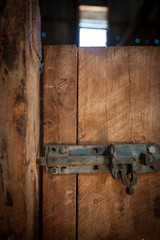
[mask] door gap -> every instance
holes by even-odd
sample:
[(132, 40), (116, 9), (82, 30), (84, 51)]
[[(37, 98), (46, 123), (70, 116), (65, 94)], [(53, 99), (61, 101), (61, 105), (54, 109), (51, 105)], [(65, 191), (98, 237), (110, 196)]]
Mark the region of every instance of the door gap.
[[(78, 67), (79, 63), (79, 50), (77, 47), (77, 110), (76, 119), (77, 117), (76, 121), (77, 119), (76, 123), (77, 121), (76, 128), (76, 143), (78, 146), (78, 131), (79, 133), (78, 128), (78, 95), (79, 97), (78, 92), (78, 79), (79, 71)], [(78, 240), (78, 174), (76, 174), (76, 240)]]

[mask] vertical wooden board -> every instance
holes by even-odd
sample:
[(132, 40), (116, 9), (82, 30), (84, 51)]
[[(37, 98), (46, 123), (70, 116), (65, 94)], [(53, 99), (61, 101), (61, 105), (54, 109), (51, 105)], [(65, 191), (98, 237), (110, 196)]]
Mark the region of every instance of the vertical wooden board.
[(66, 44), (61, 46), (52, 46), (44, 47), (44, 109), (44, 119), (44, 144), (52, 143), (61, 144), (69, 143), (76, 144), (76, 128), (77, 94), (77, 51), (76, 46), (72, 45), (68, 46)]
[(38, 168), (36, 164), (36, 159), (39, 153), (39, 90), (41, 58), (40, 25), (40, 14), (38, 0), (16, 1), (11, 0), (7, 1), (1, 1), (0, 6), (0, 116), (0, 205), (0, 239), (39, 239), (39, 177)]
[(84, 174), (79, 176), (79, 214), (78, 218), (79, 228), (79, 239), (90, 239), (94, 240), (98, 239), (117, 240), (131, 240), (148, 239), (146, 240), (155, 239), (159, 240), (160, 232), (160, 197), (159, 190), (160, 186), (159, 182), (160, 176), (158, 175), (150, 176), (139, 174), (138, 184), (135, 188), (135, 193), (132, 197), (125, 193), (125, 188), (119, 179), (115, 181), (113, 179), (110, 175), (100, 174), (91, 175), (89, 176)]
[[(76, 133), (77, 99), (77, 50), (75, 46), (49, 46), (44, 48), (44, 95), (43, 99), (44, 103), (44, 144), (52, 143), (59, 144), (76, 144)], [(76, 233), (76, 175), (58, 176), (53, 176), (44, 172), (43, 179), (43, 239), (75, 239)]]
[(160, 49), (157, 47), (138, 47), (134, 48), (130, 47), (109, 47), (107, 48), (92, 48), (88, 49), (82, 48), (79, 49), (79, 102), (78, 111), (79, 121), (78, 125), (79, 135), (79, 143), (96, 143), (101, 144), (107, 141), (112, 142), (147, 142), (147, 141), (159, 143), (160, 115), (159, 109), (160, 103), (160, 96), (159, 92), (160, 87), (159, 72), (159, 55)]
[[(78, 139), (80, 144), (104, 144), (110, 142), (154, 142), (160, 145), (160, 76), (160, 70), (159, 66), (160, 58), (160, 48), (156, 47), (110, 47), (106, 48), (79, 48), (79, 55), (78, 102)], [(128, 196), (125, 192), (125, 187), (121, 184), (120, 179), (114, 181), (111, 176), (105, 175), (86, 175), (84, 174), (79, 176), (78, 183), (78, 233), (79, 239), (159, 239), (160, 231), (160, 174), (138, 175), (138, 183), (135, 188), (135, 196)]]
[(53, 176), (49, 174), (44, 173), (43, 180), (43, 239), (71, 239), (75, 239), (76, 233), (76, 175)]

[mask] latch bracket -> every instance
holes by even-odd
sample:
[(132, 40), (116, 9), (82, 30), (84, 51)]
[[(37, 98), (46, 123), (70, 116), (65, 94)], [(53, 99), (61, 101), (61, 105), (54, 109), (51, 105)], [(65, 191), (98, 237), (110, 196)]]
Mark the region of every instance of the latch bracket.
[(126, 192), (130, 195), (134, 193), (133, 186), (137, 185), (137, 173), (151, 173), (160, 171), (160, 147), (155, 144), (148, 143), (146, 144), (120, 144), (98, 145), (51, 145), (45, 146), (45, 156), (37, 159), (37, 163), (41, 166), (45, 166), (46, 171), (52, 174), (59, 174), (100, 173), (111, 173), (113, 178), (116, 179), (119, 172), (120, 173), (122, 182), (126, 187)]

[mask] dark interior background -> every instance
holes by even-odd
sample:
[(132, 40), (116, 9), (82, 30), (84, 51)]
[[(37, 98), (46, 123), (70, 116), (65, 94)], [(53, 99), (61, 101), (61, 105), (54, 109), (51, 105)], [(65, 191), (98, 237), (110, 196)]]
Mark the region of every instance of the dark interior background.
[[(151, 46), (160, 45), (160, 1), (156, 0), (89, 0), (40, 0), (40, 4), (42, 21), (42, 44), (45, 45), (68, 44), (74, 44), (79, 45), (79, 30), (78, 23), (79, 21), (78, 6), (81, 5), (107, 6), (109, 9), (108, 21), (107, 38), (107, 45), (112, 46), (121, 45), (119, 46), (128, 45), (128, 46), (141, 45), (139, 46), (146, 45)], [(139, 39), (138, 41), (135, 39)]]

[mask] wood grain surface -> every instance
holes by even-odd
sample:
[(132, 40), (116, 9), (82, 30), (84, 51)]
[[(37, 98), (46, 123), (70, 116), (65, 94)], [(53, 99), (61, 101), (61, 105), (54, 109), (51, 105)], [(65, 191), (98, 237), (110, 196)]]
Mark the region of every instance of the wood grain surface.
[(78, 239), (91, 239), (95, 240), (99, 239), (114, 240), (139, 240), (145, 239), (149, 240), (154, 239), (158, 240), (160, 235), (160, 196), (159, 191), (160, 185), (159, 181), (160, 177), (159, 174), (156, 175), (138, 174), (138, 185), (134, 186), (135, 193), (131, 196), (127, 195), (125, 191), (125, 186), (122, 186), (121, 179), (115, 180), (108, 174), (84, 174), (79, 176), (79, 200), (78, 204), (79, 206), (78, 213), (79, 211), (78, 220)]
[(51, 143), (61, 144), (70, 143), (76, 143), (76, 126), (77, 96), (77, 50), (75, 46), (61, 45), (63, 46), (49, 46), (44, 47), (44, 103), (43, 112), (44, 110), (44, 144)]
[(38, 2), (29, 0), (25, 1), (16, 1), (11, 0), (7, 1), (1, 1), (0, 6), (0, 96), (0, 184), (0, 239), (39, 239), (39, 177), (38, 168), (36, 165), (36, 159), (39, 153), (39, 108), (39, 96), (41, 56), (40, 27), (40, 14)]
[[(160, 47), (109, 47), (107, 48), (79, 48), (79, 55), (78, 99), (78, 140), (79, 144), (104, 144), (110, 142), (132, 142), (136, 143), (145, 142), (153, 142), (160, 145), (160, 65)], [(114, 181), (111, 176), (103, 174), (99, 175), (79, 175), (78, 182), (78, 239), (101, 239), (114, 240), (143, 239), (147, 240), (154, 239), (158, 240), (160, 235), (160, 174), (149, 174), (138, 175), (138, 183), (135, 188), (135, 194), (129, 197), (125, 192), (125, 187), (121, 184), (120, 179)]]
[[(43, 117), (44, 121), (44, 144), (52, 143), (59, 144), (76, 144), (76, 131), (77, 99), (77, 50), (75, 46), (49, 46), (44, 48), (44, 103), (43, 107), (44, 111)], [(44, 172), (43, 179), (43, 239), (54, 239), (58, 240), (63, 239), (67, 239), (71, 240), (76, 238), (76, 175), (54, 176)]]
[(78, 78), (79, 89), (78, 109), (79, 123), (78, 127), (79, 133), (79, 143), (96, 143), (101, 144), (107, 141), (112, 142), (154, 142), (159, 144), (160, 140), (159, 129), (160, 131), (160, 93), (159, 62), (160, 58), (159, 55), (160, 51), (158, 47), (110, 47), (106, 48), (79, 48), (79, 80)]

